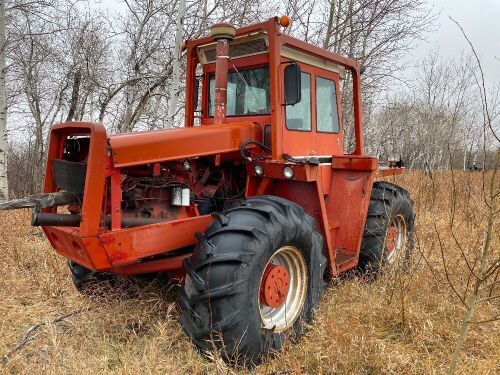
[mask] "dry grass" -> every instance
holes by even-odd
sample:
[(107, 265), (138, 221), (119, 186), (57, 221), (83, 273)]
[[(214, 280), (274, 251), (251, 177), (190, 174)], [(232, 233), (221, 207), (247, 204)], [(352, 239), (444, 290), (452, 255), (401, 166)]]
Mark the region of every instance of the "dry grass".
[[(55, 254), (38, 230), (29, 226), (29, 212), (0, 213), (0, 357), (15, 348), (27, 329), (34, 324), (47, 321), (69, 312), (88, 309), (57, 324), (46, 324), (36, 331), (31, 342), (7, 359), (0, 359), (0, 371), (9, 374), (39, 374), (43, 373), (72, 374), (88, 373), (151, 374), (178, 374), (229, 373), (237, 371), (227, 367), (220, 361), (210, 362), (198, 354), (183, 333), (177, 319), (178, 313), (173, 292), (165, 285), (159, 284), (138, 287), (138, 295), (97, 301), (90, 301), (76, 292), (71, 283), (65, 260)], [(450, 174), (442, 173), (432, 180), (416, 174), (399, 177), (396, 181), (409, 189), (415, 202), (418, 233), (413, 266), (410, 275), (389, 274), (372, 283), (353, 278), (333, 282), (322, 300), (316, 322), (305, 337), (268, 363), (255, 369), (256, 373), (292, 374), (297, 373), (317, 374), (348, 373), (365, 374), (394, 373), (401, 374), (442, 373), (446, 371), (464, 310), (445, 282), (437, 232), (441, 238), (446, 258), (450, 266), (450, 277), (459, 287), (467, 284), (467, 270), (449, 231), (451, 195)], [(481, 174), (457, 175), (457, 196), (456, 235), (470, 255), (478, 250), (485, 221), (481, 215), (484, 205), (481, 196)], [(468, 336), (457, 370), (465, 374), (492, 374), (500, 372), (500, 328), (498, 322), (474, 326)], [(486, 318), (499, 310), (499, 305), (483, 304), (476, 313), (475, 319)], [(498, 220), (493, 245), (494, 252), (500, 251), (499, 225)]]

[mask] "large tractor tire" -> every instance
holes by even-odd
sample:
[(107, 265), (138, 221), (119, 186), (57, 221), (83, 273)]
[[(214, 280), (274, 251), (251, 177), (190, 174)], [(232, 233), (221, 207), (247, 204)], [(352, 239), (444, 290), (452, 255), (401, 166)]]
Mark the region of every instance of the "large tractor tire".
[(88, 296), (100, 296), (105, 293), (106, 288), (114, 287), (117, 279), (116, 276), (106, 272), (95, 272), (69, 259), (68, 264), (71, 274), (73, 283), (76, 289), (81, 293)]
[(386, 182), (376, 181), (373, 186), (360, 253), (359, 264), (360, 269), (374, 274), (379, 271), (386, 265), (399, 266), (406, 270), (413, 247), (414, 221), (413, 204), (406, 190), (396, 185)]
[(302, 335), (305, 329), (304, 323), (310, 323), (322, 292), (326, 284), (323, 277), (327, 263), (323, 253), (324, 238), (316, 231), (315, 220), (294, 203), (275, 196), (251, 197), (221, 214), (214, 215), (214, 220), (203, 235), (198, 235), (199, 241), (191, 257), (183, 263), (187, 274), (185, 285), (178, 291), (182, 310), (181, 321), (184, 328), (199, 349), (205, 353), (217, 349), (224, 359), (234, 365), (252, 366), (261, 362), (268, 354), (281, 349), (286, 340), (295, 339)]
[(75, 287), (78, 291), (82, 291), (85, 287), (87, 285), (95, 278), (96, 272), (93, 271), (73, 261), (68, 260), (68, 266), (70, 270), (72, 278), (73, 283)]

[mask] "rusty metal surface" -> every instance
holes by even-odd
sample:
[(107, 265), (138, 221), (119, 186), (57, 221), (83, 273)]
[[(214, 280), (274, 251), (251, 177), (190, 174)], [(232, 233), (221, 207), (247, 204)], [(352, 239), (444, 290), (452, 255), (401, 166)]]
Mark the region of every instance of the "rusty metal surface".
[(228, 39), (217, 39), (216, 54), (215, 90), (214, 111), (214, 122), (217, 126), (226, 123), (227, 92), (228, 73), (229, 51), (229, 43)]

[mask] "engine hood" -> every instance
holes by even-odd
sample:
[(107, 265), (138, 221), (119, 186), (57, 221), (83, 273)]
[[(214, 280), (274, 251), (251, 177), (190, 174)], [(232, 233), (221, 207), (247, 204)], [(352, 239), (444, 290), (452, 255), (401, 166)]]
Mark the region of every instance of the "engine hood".
[(260, 141), (262, 137), (262, 128), (259, 124), (246, 122), (221, 125), (210, 125), (146, 132), (130, 133), (110, 136), (109, 141), (111, 148), (115, 167), (119, 168), (165, 161), (232, 152), (238, 151), (242, 142), (250, 139)]

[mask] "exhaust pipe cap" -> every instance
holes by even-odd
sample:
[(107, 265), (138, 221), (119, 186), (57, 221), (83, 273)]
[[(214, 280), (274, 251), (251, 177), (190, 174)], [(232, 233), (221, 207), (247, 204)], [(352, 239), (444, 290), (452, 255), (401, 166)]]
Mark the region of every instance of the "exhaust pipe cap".
[(215, 41), (223, 39), (228, 40), (233, 40), (235, 36), (236, 30), (234, 26), (228, 23), (217, 23), (219, 24), (214, 24), (210, 29), (210, 34), (211, 36)]

